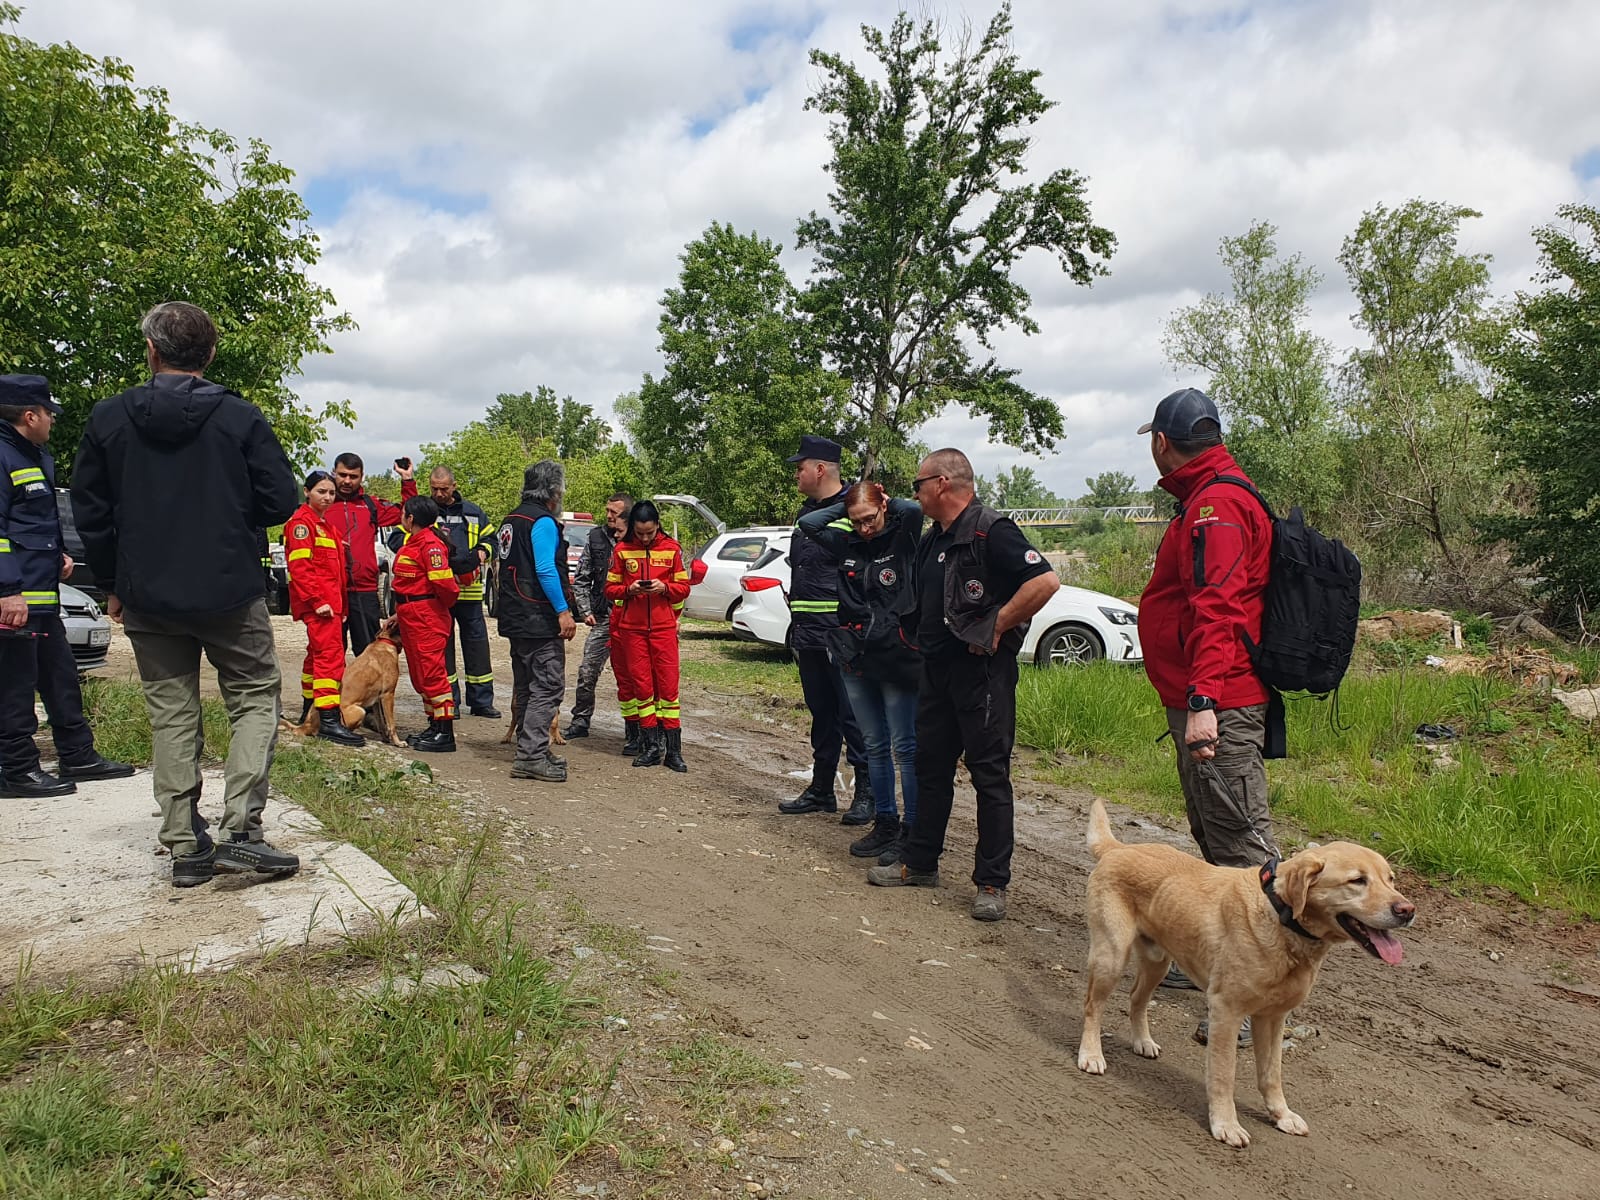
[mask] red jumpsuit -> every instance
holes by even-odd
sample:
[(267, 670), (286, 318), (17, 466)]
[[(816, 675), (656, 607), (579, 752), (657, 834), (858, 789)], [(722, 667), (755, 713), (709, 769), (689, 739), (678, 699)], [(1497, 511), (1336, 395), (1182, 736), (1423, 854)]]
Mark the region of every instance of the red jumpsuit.
[[(612, 665), (624, 719), (638, 721), (641, 727), (680, 728), (678, 617), (691, 586), (679, 544), (659, 531), (648, 548), (626, 538), (615, 547), (606, 579), (605, 595), (613, 604), (610, 631)], [(631, 582), (655, 579), (666, 583), (666, 593), (627, 593)]]
[(448, 567), (449, 550), (432, 527), (416, 529), (393, 558), (392, 584), (400, 635), (412, 684), (425, 703), (430, 721), (454, 721), (456, 714), (446, 663), (446, 648), (453, 634), (451, 607), (459, 596), (460, 584)]
[[(337, 710), (340, 705), (340, 689), (345, 667), (343, 621), (347, 606), (347, 549), (332, 528), (307, 505), (300, 506), (285, 525), (283, 534), (289, 582), (291, 615), (306, 624), (308, 644), (302, 675), (302, 695), (320, 710)], [(324, 604), (331, 608), (331, 615), (319, 615), (315, 610)]]

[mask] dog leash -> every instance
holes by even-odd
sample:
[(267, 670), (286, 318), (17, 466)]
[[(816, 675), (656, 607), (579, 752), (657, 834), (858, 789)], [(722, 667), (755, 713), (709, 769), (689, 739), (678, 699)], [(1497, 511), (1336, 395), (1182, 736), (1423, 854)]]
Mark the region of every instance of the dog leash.
[[(1246, 807), (1239, 801), (1226, 780), (1215, 768), (1213, 759), (1195, 760), (1198, 767), (1205, 769), (1214, 783), (1218, 785), (1227, 799), (1234, 816), (1243, 823), (1254, 842), (1272, 859), (1280, 859), (1281, 855), (1277, 848), (1269, 844), (1260, 832)], [(1192, 754), (1193, 750), (1216, 746), (1220, 741), (1220, 736), (1185, 744), (1185, 749)], [(1173, 735), (1169, 730), (1158, 737), (1157, 742)]]

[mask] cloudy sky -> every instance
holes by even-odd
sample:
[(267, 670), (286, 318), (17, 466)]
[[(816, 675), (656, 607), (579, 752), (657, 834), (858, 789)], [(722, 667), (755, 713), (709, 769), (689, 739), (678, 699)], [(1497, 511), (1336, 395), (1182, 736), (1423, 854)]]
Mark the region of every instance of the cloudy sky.
[[(675, 282), (681, 248), (717, 219), (781, 242), (797, 280), (808, 264), (792, 252), (795, 217), (827, 203), (825, 120), (801, 106), (818, 79), (805, 53), (820, 46), (864, 62), (860, 24), (888, 25), (897, 3), (784, 0), (522, 0), (142, 0), (25, 0), (21, 34), (128, 60), (142, 83), (166, 87), (180, 117), (265, 140), (297, 174), (326, 250), (316, 272), (361, 325), (307, 365), (299, 390), (310, 401), (349, 397), (361, 419), (337, 444), (383, 461), (478, 417), (495, 394), (547, 384), (603, 410), (660, 364), (655, 328), (661, 291)], [(1040, 175), (1065, 164), (1089, 175), (1094, 218), (1119, 236), (1110, 276), (1089, 289), (1073, 286), (1044, 254), (1022, 266), (1041, 334), (1002, 337), (998, 349), (1027, 386), (1056, 398), (1067, 417), (1067, 438), (1042, 461), (984, 444), (980, 426), (952, 412), (921, 431), (925, 441), (970, 447), (982, 472), (1029, 461), (1055, 490), (1073, 496), (1090, 473), (1122, 468), (1151, 483), (1155, 473), (1133, 429), (1179, 380), (1160, 352), (1161, 328), (1174, 309), (1224, 285), (1216, 243), (1261, 218), (1278, 225), (1280, 250), (1301, 252), (1326, 275), (1314, 322), (1342, 351), (1357, 342), (1336, 252), (1364, 209), (1416, 197), (1472, 205), (1484, 214), (1465, 228), (1464, 249), (1492, 254), (1497, 291), (1526, 287), (1536, 264), (1529, 232), (1567, 201), (1600, 202), (1600, 107), (1593, 50), (1600, 42), (1600, 5), (1590, 0), (1265, 0), (1261, 2), (1017, 0), (1015, 46), (1057, 106), (1036, 128), (1031, 162)], [(990, 2), (922, 9), (951, 23), (987, 23)]]

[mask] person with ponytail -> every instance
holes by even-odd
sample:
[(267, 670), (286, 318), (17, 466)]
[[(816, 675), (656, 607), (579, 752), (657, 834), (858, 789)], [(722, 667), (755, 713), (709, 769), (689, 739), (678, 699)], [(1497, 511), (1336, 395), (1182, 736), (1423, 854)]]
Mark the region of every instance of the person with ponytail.
[(315, 469), (304, 479), (305, 503), (291, 515), (283, 534), (289, 583), (291, 617), (305, 624), (308, 644), (302, 672), (303, 716), (315, 707), (319, 720), (318, 736), (341, 745), (362, 746), (361, 737), (343, 727), (340, 718), (340, 693), (345, 666), (343, 626), (347, 602), (348, 548), (325, 519), (337, 491), (330, 473)]

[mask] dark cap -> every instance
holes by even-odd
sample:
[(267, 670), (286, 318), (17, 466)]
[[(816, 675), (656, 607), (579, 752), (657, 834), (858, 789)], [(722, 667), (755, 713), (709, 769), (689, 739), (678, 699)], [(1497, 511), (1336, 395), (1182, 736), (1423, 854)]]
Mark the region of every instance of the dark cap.
[(51, 397), (47, 380), (42, 376), (19, 374), (0, 375), (0, 405), (24, 407), (35, 406), (43, 407), (52, 414), (59, 416), (63, 411), (62, 406)]
[[(1221, 435), (1222, 425), (1217, 408), (1206, 394), (1193, 387), (1171, 393), (1161, 400), (1157, 406), (1152, 420), (1139, 428), (1138, 434), (1157, 432), (1177, 441), (1199, 440)], [(1196, 426), (1206, 419), (1214, 423), (1214, 428), (1197, 431)]]
[(838, 443), (827, 438), (813, 435), (803, 435), (800, 440), (799, 451), (785, 460), (789, 463), (794, 464), (806, 460), (816, 460), (837, 463), (841, 462), (842, 448)]

